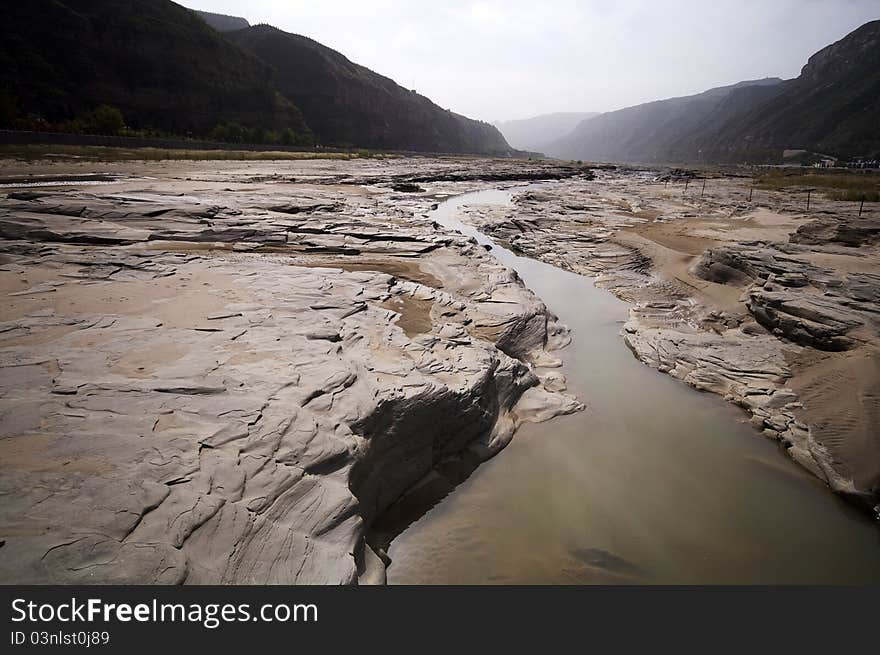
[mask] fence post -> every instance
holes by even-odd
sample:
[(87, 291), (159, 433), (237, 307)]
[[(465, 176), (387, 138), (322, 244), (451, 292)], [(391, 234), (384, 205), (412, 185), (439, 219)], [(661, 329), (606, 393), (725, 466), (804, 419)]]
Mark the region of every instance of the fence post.
[(811, 190), (807, 190), (807, 200), (806, 209), (809, 210), (810, 206), (810, 198), (812, 190), (810, 189)]
[(686, 194), (688, 187), (690, 178), (686, 178), (686, 182), (684, 190), (684, 194)]
[(704, 177), (703, 181), (701, 193), (701, 199), (704, 195), (706, 185), (706, 181)]
[(865, 195), (863, 193), (862, 195), (859, 210), (858, 216), (861, 217), (863, 209), (865, 199)]
[(748, 200), (751, 204), (752, 201), (752, 197), (754, 188), (754, 186), (750, 187), (750, 188)]

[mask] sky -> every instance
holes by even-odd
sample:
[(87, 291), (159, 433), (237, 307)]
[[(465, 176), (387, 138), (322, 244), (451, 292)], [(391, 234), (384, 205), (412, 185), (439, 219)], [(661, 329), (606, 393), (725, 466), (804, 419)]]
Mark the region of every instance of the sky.
[(251, 24), (268, 23), (286, 31), (305, 35), (341, 52), (352, 60), (427, 96), (439, 105), (471, 117), (489, 121), (518, 119), (560, 111), (607, 111), (659, 99), (690, 94), (739, 81), (767, 77), (795, 78), (810, 55), (870, 20), (880, 19), (880, 0), (578, 0), (441, 0), (429, 1), (373, 0), (188, 0), (187, 7), (245, 17)]

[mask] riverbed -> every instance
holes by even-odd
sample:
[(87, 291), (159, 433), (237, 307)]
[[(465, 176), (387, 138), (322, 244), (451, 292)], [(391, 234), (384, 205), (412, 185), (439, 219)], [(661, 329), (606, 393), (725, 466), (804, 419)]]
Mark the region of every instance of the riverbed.
[(479, 240), (518, 275), (571, 330), (572, 344), (560, 353), (570, 392), (587, 404), (587, 410), (542, 424), (522, 426), (511, 444), (497, 457), (481, 466), (429, 511), (408, 517), (412, 523), (390, 544), (388, 578), (391, 584), (454, 583), (693, 584), (880, 583), (880, 531), (868, 516), (844, 502), (787, 458), (777, 445), (752, 430), (741, 410), (638, 363), (624, 344), (619, 332), (629, 307), (584, 277), (511, 253), (456, 217), (462, 205), (509, 203), (510, 192), (493, 190), (462, 195), (443, 202), (428, 218)]

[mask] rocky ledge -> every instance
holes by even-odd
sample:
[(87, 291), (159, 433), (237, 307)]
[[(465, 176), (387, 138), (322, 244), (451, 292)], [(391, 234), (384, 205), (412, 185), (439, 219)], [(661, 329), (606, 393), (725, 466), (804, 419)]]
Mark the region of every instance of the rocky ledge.
[[(512, 272), (471, 241), (422, 219), (434, 196), (393, 189), (402, 180), (429, 179), (426, 159), (391, 162), (217, 163), (104, 166), (126, 172), (104, 186), (11, 190), (0, 204), (0, 283), (5, 300), (0, 333), (0, 579), (5, 583), (350, 583), (385, 579), (381, 556), (365, 545), (364, 534), (371, 522), (440, 463), (467, 451), (485, 459), (506, 446), (520, 421), (541, 420), (584, 408), (577, 400), (558, 391), (560, 375), (540, 371), (557, 363), (548, 353), (567, 344), (567, 332)], [(467, 189), (459, 179), (443, 179), (429, 190), (448, 194)], [(44, 165), (48, 174), (81, 173), (93, 164)]]
[(793, 458), (835, 490), (880, 514), (880, 269), (876, 209), (858, 217), (852, 203), (815, 199), (808, 213), (796, 193), (751, 191), (748, 180), (718, 177), (707, 181), (706, 190), (673, 177), (671, 186), (654, 171), (605, 168), (592, 180), (581, 179), (545, 184), (515, 193), (514, 208), (471, 208), (468, 220), (513, 250), (591, 277), (633, 306), (622, 334), (638, 359), (699, 389), (716, 393), (746, 409), (756, 429), (779, 441)]

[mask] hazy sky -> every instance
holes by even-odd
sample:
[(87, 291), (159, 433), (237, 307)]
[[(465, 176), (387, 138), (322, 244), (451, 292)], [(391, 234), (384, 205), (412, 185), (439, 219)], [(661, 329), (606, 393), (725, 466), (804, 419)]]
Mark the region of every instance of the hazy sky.
[(559, 111), (607, 111), (651, 100), (699, 92), (708, 88), (766, 76), (795, 77), (810, 55), (868, 21), (880, 18), (880, 0), (437, 0), (429, 3), (398, 0), (183, 0), (188, 7), (246, 17), (252, 24), (263, 22), (310, 37), (343, 53), (351, 59), (426, 95), (442, 107), (488, 121), (512, 119)]

